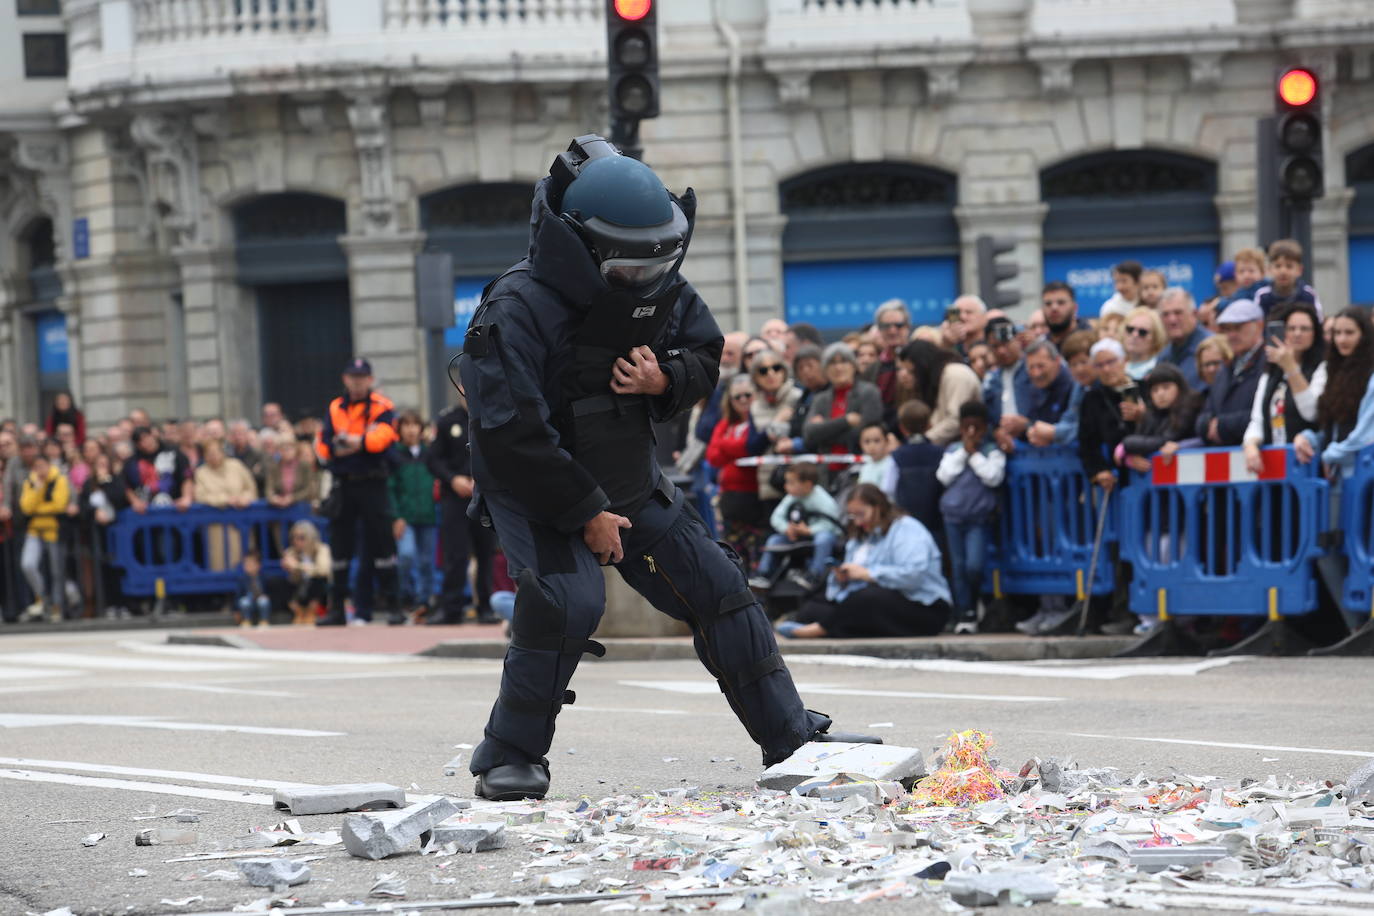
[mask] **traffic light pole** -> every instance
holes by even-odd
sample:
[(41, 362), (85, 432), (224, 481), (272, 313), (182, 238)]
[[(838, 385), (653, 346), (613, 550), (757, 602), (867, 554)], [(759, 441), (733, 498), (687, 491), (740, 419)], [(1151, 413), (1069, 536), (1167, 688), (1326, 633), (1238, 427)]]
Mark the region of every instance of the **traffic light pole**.
[(643, 160), (643, 148), (640, 142), (639, 128), (641, 123), (637, 120), (619, 119), (613, 119), (611, 125), (611, 142), (620, 149), (623, 154), (637, 160)]
[(1312, 203), (1309, 199), (1298, 201), (1286, 201), (1283, 209), (1285, 213), (1285, 237), (1291, 238), (1298, 242), (1304, 254), (1301, 282), (1310, 283), (1313, 258), (1312, 239)]

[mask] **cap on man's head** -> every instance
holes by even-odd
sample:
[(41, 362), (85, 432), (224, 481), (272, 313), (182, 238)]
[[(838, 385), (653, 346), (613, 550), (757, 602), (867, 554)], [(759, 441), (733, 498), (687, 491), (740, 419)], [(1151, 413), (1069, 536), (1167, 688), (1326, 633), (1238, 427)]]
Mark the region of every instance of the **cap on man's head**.
[(1250, 299), (1235, 299), (1217, 316), (1217, 325), (1234, 325), (1263, 320), (1265, 316), (1260, 306)]
[(346, 375), (368, 376), (372, 375), (372, 368), (368, 360), (361, 357), (357, 357), (350, 361), (342, 373)]
[(1232, 259), (1224, 262), (1217, 268), (1216, 275), (1216, 279), (1221, 282), (1230, 282), (1235, 280), (1235, 263)]

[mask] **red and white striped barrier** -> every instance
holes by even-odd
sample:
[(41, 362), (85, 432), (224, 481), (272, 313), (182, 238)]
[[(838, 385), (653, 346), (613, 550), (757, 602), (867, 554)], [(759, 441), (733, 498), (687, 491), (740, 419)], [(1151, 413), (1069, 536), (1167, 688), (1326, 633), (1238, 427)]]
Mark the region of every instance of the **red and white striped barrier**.
[(1243, 449), (1195, 453), (1181, 452), (1174, 455), (1171, 460), (1161, 455), (1154, 455), (1152, 461), (1152, 485), (1157, 486), (1169, 486), (1219, 484), (1285, 480), (1287, 476), (1286, 450), (1282, 449), (1267, 449), (1260, 451), (1263, 464), (1261, 472), (1257, 475), (1248, 470)]
[(864, 463), (867, 459), (864, 455), (841, 454), (820, 455), (816, 454), (771, 454), (773, 455), (754, 456), (737, 459), (734, 465), (741, 467), (775, 466), (801, 463), (850, 464)]

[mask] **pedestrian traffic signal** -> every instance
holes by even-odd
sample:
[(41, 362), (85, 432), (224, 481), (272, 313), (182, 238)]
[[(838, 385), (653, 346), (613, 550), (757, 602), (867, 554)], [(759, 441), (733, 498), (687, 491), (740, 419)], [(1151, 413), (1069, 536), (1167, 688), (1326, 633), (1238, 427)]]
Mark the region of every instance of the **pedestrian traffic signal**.
[(1001, 260), (1002, 256), (1013, 254), (1015, 247), (1015, 240), (983, 235), (976, 239), (977, 275), (980, 297), (989, 309), (1003, 309), (1016, 307), (1020, 301), (1020, 293), (1017, 287), (1004, 288), (1000, 284), (1019, 275), (1019, 266), (1012, 260)]
[(1281, 74), (1277, 84), (1276, 113), (1275, 123), (1277, 168), (1275, 173), (1281, 195), (1291, 202), (1305, 202), (1323, 195), (1321, 104), (1318, 79), (1313, 72), (1304, 68), (1290, 68)]
[(608, 0), (606, 12), (607, 32), (609, 106), (612, 123), (635, 122), (659, 115), (659, 67), (657, 47), (656, 9), (653, 0)]

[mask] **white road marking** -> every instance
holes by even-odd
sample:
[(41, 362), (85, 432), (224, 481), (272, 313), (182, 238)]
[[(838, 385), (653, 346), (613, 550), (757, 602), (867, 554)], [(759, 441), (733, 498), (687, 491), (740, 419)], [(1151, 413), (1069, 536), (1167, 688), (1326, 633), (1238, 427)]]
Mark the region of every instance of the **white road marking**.
[(132, 716), (26, 714), (0, 713), (0, 727), (13, 728), (70, 725), (94, 725), (171, 730), (176, 731), (204, 731), (299, 737), (336, 737), (347, 736), (343, 732), (203, 723), (183, 722), (156, 717)]
[[(65, 669), (41, 668), (14, 668), (0, 667), (0, 679), (10, 680), (15, 679), (36, 679), (75, 676), (81, 676), (88, 672)], [(8, 658), (11, 656), (0, 656), (0, 658)]]
[(84, 669), (132, 670), (152, 672), (188, 672), (246, 670), (259, 667), (255, 664), (168, 660), (105, 655), (91, 655), (75, 653), (45, 652), (26, 652), (0, 655), (0, 662), (25, 666), (34, 665), (47, 665), (61, 668)]
[(15, 769), (0, 769), (0, 779), (72, 785), (191, 797), (272, 806), (273, 800), (271, 795), (230, 791), (179, 785), (115, 779)]
[(885, 659), (867, 656), (791, 654), (786, 657), (787, 665), (808, 664), (852, 668), (878, 668), (922, 671), (936, 673), (1095, 680), (1117, 680), (1135, 677), (1156, 676), (1190, 677), (1211, 669), (1246, 660), (1242, 657), (1230, 657), (1175, 663), (1076, 664), (1072, 663), (1039, 664), (1015, 662), (964, 661), (951, 659)]
[[(879, 690), (873, 690), (830, 685), (796, 684), (798, 692), (806, 694), (881, 697), (921, 699), (966, 700), (973, 701), (1019, 703), (1044, 702), (1059, 702), (1063, 697), (1024, 695), (998, 695)], [(668, 680), (664, 681), (619, 681), (620, 685), (688, 694), (704, 695), (719, 692), (714, 682)]]
[(120, 776), (137, 776), (173, 779), (217, 785), (272, 789), (283, 787), (312, 787), (316, 784), (279, 780), (269, 780), (185, 771), (143, 768), (69, 761), (24, 758), (19, 757), (0, 757), (0, 765), (25, 768), (60, 769)]
[(1072, 736), (1098, 739), (1139, 741), (1156, 743), (1251, 750), (1276, 751), (1374, 758), (1374, 752), (1304, 747), (1263, 745), (1243, 743), (1231, 743), (1207, 740), (1196, 740), (1108, 735), (1084, 733), (1068, 733)]
[(265, 683), (322, 681), (399, 678), (438, 678), (477, 675), (499, 675), (503, 668), (497, 664), (482, 668), (465, 668), (461, 670), (412, 670), (396, 671), (328, 673), (295, 675), (276, 675), (266, 672), (250, 677), (216, 678), (208, 683), (222, 684), (243, 683)]
[(119, 648), (138, 653), (194, 658), (215, 658), (249, 660), (255, 663), (302, 662), (335, 663), (373, 665), (427, 661), (428, 657), (405, 654), (359, 653), (328, 651), (281, 650), (267, 649), (243, 649), (220, 646), (152, 643), (135, 640), (122, 640), (116, 644)]
[(148, 688), (174, 690), (186, 690), (212, 693), (285, 698), (294, 698), (300, 695), (282, 691), (258, 690), (201, 684), (189, 684), (170, 682), (142, 682), (133, 686)]

